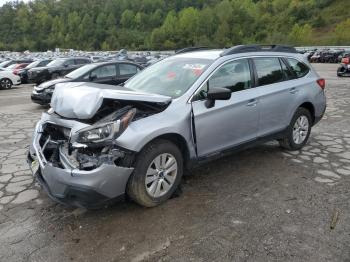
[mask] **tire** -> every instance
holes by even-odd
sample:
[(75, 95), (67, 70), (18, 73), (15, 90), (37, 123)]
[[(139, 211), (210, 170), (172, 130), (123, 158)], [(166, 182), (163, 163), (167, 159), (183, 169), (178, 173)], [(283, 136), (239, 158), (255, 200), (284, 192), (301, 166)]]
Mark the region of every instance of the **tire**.
[[(312, 119), (310, 112), (306, 109), (301, 107), (299, 108), (298, 108), (293, 117), (290, 124), (287, 129), (286, 137), (280, 140), (279, 141), (280, 146), (285, 149), (293, 151), (298, 150), (305, 146), (311, 133)], [(307, 121), (307, 128), (306, 126), (302, 127), (298, 126), (297, 122), (298, 121), (303, 121), (298, 123), (305, 123), (306, 119)], [(296, 135), (294, 137), (294, 133), (295, 131)], [(300, 140), (298, 141), (298, 136)], [(301, 130), (299, 131), (296, 130)]]
[(342, 77), (346, 72), (346, 70), (341, 67), (342, 68), (338, 68), (337, 73), (337, 75), (338, 77)]
[[(137, 156), (134, 167), (134, 171), (128, 182), (126, 191), (128, 196), (134, 201), (140, 205), (147, 207), (153, 207), (161, 204), (171, 197), (179, 185), (181, 181), (183, 173), (183, 157), (181, 152), (177, 146), (171, 142), (166, 140), (157, 140), (147, 145)], [(168, 170), (172, 169), (177, 166), (177, 170), (167, 173), (167, 171), (161, 172), (157, 172), (156, 159), (159, 159), (160, 155), (162, 155), (165, 163), (168, 163)], [(146, 184), (146, 175), (148, 179), (149, 184)], [(175, 160), (175, 164), (169, 165), (173, 162), (170, 160)], [(158, 166), (163, 161), (159, 160)], [(147, 172), (150, 174), (147, 176)]]
[(11, 89), (13, 85), (12, 81), (11, 80), (7, 78), (4, 78), (0, 80), (0, 87), (3, 89)]

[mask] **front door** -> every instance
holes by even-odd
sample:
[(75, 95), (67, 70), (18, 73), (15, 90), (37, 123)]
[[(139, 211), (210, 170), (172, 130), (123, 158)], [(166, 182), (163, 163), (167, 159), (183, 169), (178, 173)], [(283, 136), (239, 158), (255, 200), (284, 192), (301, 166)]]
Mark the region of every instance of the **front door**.
[[(252, 87), (252, 75), (248, 59), (240, 59), (226, 63), (214, 72), (214, 73), (195, 96), (192, 102), (197, 149), (198, 157), (203, 157), (238, 145), (256, 139), (258, 130), (259, 114), (259, 96), (256, 89)], [(205, 104), (205, 94), (209, 87), (223, 87), (232, 90), (232, 95), (229, 100), (217, 101), (213, 107), (207, 108)]]

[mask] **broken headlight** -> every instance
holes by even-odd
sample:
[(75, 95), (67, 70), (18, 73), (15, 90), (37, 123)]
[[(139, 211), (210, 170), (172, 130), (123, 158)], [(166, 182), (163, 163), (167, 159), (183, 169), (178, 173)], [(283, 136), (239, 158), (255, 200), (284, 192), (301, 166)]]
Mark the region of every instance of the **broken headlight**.
[(52, 86), (48, 86), (50, 87), (44, 89), (43, 92), (48, 94), (52, 94), (54, 91), (55, 86), (53, 84)]
[(132, 120), (137, 110), (133, 109), (127, 112), (121, 119), (113, 122), (104, 123), (88, 127), (81, 130), (79, 132), (77, 140), (78, 143), (97, 143), (105, 141), (114, 139), (120, 135), (128, 126)]

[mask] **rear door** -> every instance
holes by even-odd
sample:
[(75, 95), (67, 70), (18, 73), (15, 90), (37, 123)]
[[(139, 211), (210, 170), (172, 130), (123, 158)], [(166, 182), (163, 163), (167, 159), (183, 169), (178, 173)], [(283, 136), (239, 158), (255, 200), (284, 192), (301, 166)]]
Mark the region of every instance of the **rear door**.
[(117, 84), (119, 84), (123, 83), (131, 77), (140, 71), (141, 69), (135, 65), (127, 63), (120, 63), (116, 66), (118, 66), (118, 71)]
[(295, 78), (287, 67), (283, 60), (277, 57), (260, 57), (258, 58), (253, 58), (258, 86), (257, 88), (260, 94), (260, 110), (259, 129), (258, 136), (261, 137), (283, 130), (289, 123), (290, 112), (295, 109), (297, 101), (297, 97), (296, 95), (298, 91), (295, 85), (296, 81), (291, 79)]
[[(225, 150), (243, 143), (253, 140), (257, 137), (259, 112), (259, 103), (258, 99), (259, 95), (253, 86), (253, 81), (250, 64), (248, 59), (238, 59), (224, 64), (212, 74), (192, 100), (192, 106), (194, 122), (198, 157), (202, 157)], [(205, 92), (212, 87), (223, 87), (231, 90), (232, 94), (230, 100), (216, 101), (214, 107), (207, 108), (205, 104)]]

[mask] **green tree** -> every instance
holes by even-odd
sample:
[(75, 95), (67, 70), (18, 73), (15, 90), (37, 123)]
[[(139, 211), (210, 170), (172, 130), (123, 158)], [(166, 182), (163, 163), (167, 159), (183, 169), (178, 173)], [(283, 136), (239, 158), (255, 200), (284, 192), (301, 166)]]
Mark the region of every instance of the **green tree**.
[(308, 24), (303, 25), (301, 26), (297, 24), (295, 24), (292, 29), (289, 35), (289, 42), (295, 45), (308, 45), (311, 43), (312, 29), (310, 25)]
[(346, 20), (345, 21), (338, 24), (337, 25), (335, 29), (335, 34), (336, 44), (343, 45), (349, 44), (350, 42), (350, 18)]
[(135, 18), (134, 12), (128, 9), (122, 13), (122, 14), (120, 22), (122, 26), (122, 27), (127, 28), (133, 28), (135, 24), (134, 20)]

